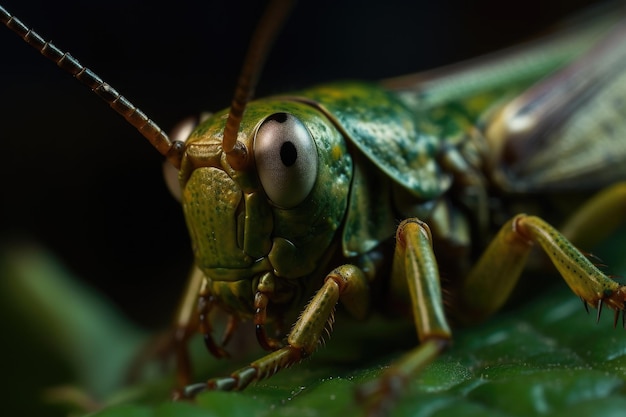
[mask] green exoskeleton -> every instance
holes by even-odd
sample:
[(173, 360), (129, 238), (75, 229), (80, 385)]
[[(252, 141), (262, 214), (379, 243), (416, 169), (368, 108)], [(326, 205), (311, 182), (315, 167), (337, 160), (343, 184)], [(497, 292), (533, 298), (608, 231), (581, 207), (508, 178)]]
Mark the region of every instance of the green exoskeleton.
[[(351, 82), (333, 83), (249, 102), (267, 51), (290, 7), (279, 1), (272, 4), (255, 35), (231, 107), (206, 118), (190, 134), (173, 140), (134, 106), (77, 61), (46, 42), (0, 7), (0, 18), (11, 29), (95, 91), (130, 122), (177, 169), (181, 200), (195, 254), (195, 266), (177, 316), (173, 337), (179, 372), (179, 396), (190, 397), (206, 389), (237, 390), (302, 360), (316, 350), (325, 333), (331, 331), (337, 303), (356, 318), (365, 318), (373, 305), (402, 305), (412, 317), (421, 343), (373, 382), (361, 388), (360, 394), (382, 404), (400, 392), (409, 378), (437, 357), (452, 341), (450, 321), (469, 323), (488, 317), (505, 303), (520, 275), (533, 246), (543, 250), (575, 294), (600, 313), (604, 305), (614, 310), (616, 323), (625, 310), (626, 288), (603, 273), (572, 243), (590, 245), (623, 222), (626, 195), (626, 47), (624, 26), (615, 19), (602, 19), (534, 46), (453, 69), (388, 80), (378, 84)], [(227, 356), (226, 342), (244, 319), (254, 321), (257, 340), (269, 353), (230, 375), (192, 384), (186, 343), (199, 329), (212, 355)], [(522, 213), (519, 208), (532, 209), (527, 200), (556, 198), (558, 194), (602, 190), (581, 207), (557, 230), (540, 213)], [(214, 338), (212, 320), (218, 311), (230, 317), (222, 342)], [(447, 276), (448, 307), (444, 307), (441, 276)]]

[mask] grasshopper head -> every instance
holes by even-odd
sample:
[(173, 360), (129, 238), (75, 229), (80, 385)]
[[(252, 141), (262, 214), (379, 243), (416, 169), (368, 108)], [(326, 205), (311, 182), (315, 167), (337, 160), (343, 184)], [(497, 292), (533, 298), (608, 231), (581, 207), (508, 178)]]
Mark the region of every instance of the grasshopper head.
[[(186, 143), (179, 176), (182, 193), (182, 202), (197, 264), (209, 279), (213, 294), (220, 298), (228, 309), (239, 313), (250, 312), (261, 276), (269, 277), (281, 288), (300, 288), (307, 283), (303, 278), (312, 276), (325, 265), (331, 251), (333, 239), (345, 213), (353, 163), (347, 154), (343, 137), (326, 117), (315, 109), (302, 103), (270, 99), (250, 103), (236, 139), (248, 154), (244, 169), (233, 167), (222, 145), (226, 112), (218, 113), (198, 126)], [(281, 301), (296, 301), (282, 293)], [(293, 296), (301, 291), (290, 290)]]

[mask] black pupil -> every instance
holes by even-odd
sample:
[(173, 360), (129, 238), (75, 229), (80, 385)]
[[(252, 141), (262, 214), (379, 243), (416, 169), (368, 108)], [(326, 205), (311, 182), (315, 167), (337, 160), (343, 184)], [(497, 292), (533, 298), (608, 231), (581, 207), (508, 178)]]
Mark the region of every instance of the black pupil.
[(284, 142), (281, 147), (280, 151), (280, 155), (282, 163), (287, 167), (292, 166), (296, 162), (297, 158), (297, 151), (295, 145), (291, 142)]

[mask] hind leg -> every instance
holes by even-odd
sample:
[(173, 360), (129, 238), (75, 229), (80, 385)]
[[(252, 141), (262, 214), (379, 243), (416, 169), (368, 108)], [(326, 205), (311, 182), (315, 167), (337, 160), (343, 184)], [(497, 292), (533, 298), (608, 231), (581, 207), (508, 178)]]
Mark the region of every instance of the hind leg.
[[(626, 296), (626, 288), (613, 280), (597, 268), (587, 256), (582, 253), (567, 239), (553, 227), (538, 217), (520, 214), (505, 224), (483, 254), (464, 282), (460, 296), (463, 309), (463, 317), (469, 321), (482, 319), (499, 309), (508, 298), (519, 277), (524, 266), (529, 252), (534, 245), (538, 245), (548, 256), (572, 291), (588, 305), (601, 309), (604, 304), (615, 310), (616, 320), (620, 311), (624, 312)], [(592, 227), (583, 221), (578, 228), (570, 228), (570, 233)], [(607, 205), (601, 205), (601, 210), (608, 210)], [(597, 209), (585, 209), (597, 213)]]

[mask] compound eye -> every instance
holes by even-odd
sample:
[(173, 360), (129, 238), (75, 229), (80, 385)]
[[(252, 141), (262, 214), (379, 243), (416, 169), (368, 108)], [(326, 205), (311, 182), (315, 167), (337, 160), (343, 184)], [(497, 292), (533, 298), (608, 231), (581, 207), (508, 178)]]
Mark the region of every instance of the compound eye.
[(318, 162), (316, 144), (304, 124), (294, 116), (287, 113), (276, 113), (265, 119), (257, 131), (254, 143), (254, 155), (257, 169), (261, 184), (267, 196), (276, 206), (284, 208), (292, 208), (301, 203), (310, 193), (316, 180)]

